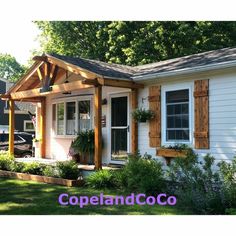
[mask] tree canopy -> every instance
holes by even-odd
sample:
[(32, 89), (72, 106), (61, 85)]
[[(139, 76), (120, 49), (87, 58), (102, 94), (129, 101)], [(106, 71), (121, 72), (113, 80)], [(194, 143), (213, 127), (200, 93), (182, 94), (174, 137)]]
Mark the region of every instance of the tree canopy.
[(1, 54), (0, 52), (0, 78), (3, 78), (12, 82), (16, 82), (21, 76), (25, 71), (25, 67), (18, 63), (14, 57), (8, 54)]
[(39, 39), (41, 43), (41, 52), (53, 52), (66, 55), (76, 56), (121, 64), (132, 65), (139, 65), (158, 61), (192, 54), (232, 46), (236, 46), (236, 22), (215, 22), (203, 21), (199, 22), (157, 21), (113, 21), (88, 21), (37, 21), (36, 23), (41, 32)]

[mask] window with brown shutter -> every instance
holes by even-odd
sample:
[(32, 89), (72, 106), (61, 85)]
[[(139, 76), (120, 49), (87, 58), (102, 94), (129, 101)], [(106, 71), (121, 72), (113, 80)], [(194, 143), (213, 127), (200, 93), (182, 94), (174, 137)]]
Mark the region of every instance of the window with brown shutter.
[(195, 140), (195, 148), (198, 149), (209, 149), (209, 80), (198, 80), (194, 82), (194, 97), (195, 115), (194, 113), (195, 121), (195, 130), (194, 134)]
[(154, 119), (151, 119), (149, 123), (149, 141), (150, 147), (160, 147), (161, 145), (161, 86), (159, 85), (155, 86), (153, 86), (149, 87), (149, 109), (153, 111), (155, 114), (155, 115)]

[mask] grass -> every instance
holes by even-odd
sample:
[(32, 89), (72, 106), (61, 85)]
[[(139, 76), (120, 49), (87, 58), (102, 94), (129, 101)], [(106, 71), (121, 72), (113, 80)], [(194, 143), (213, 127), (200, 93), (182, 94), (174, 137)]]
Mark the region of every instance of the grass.
[(152, 206), (147, 205), (143, 206), (136, 205), (132, 206), (127, 206), (123, 205), (117, 206), (93, 206), (89, 205), (82, 208), (78, 206), (61, 206), (58, 202), (58, 196), (62, 193), (67, 193), (70, 195), (82, 195), (87, 196), (98, 195), (102, 192), (106, 195), (122, 195), (122, 193), (116, 190), (116, 192), (109, 190), (100, 191), (85, 187), (75, 188), (77, 187), (70, 188), (62, 186), (20, 180), (0, 178), (0, 215), (93, 215), (97, 214), (104, 215), (175, 215), (192, 214), (185, 209), (181, 209), (176, 206), (160, 206), (156, 205)]

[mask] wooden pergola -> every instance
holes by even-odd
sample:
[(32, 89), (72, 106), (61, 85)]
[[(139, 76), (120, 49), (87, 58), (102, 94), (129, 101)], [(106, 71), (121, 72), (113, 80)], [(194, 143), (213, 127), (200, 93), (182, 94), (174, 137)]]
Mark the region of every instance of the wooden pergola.
[[(69, 63), (50, 55), (43, 55), (34, 57), (35, 62), (25, 75), (5, 94), (0, 95), (1, 100), (9, 100), (9, 153), (14, 155), (14, 109), (15, 101), (39, 103), (40, 105), (37, 114), (37, 120), (40, 126), (40, 136), (41, 140), (40, 151), (40, 156), (45, 159), (46, 153), (46, 96), (50, 94), (62, 93), (74, 91), (87, 88), (95, 88), (94, 100), (95, 118), (95, 151), (94, 156), (96, 169), (102, 169), (102, 127), (101, 123), (102, 109), (102, 87), (107, 86), (125, 88), (131, 89), (131, 97), (132, 109), (137, 109), (138, 101), (137, 97), (139, 88), (143, 88), (143, 85), (136, 83), (131, 80), (123, 79), (109, 78), (80, 67), (71, 63)], [(136, 152), (138, 147), (138, 127), (136, 122), (132, 119), (131, 130), (131, 152)], [(60, 84), (56, 84), (56, 81), (68, 72), (78, 75), (78, 80), (71, 82)]]

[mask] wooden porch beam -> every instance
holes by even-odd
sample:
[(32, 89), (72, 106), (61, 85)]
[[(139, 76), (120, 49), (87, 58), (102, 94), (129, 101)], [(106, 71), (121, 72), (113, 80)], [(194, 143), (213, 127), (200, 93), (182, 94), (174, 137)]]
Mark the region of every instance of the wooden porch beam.
[(54, 83), (58, 73), (58, 69), (59, 69), (57, 65), (52, 65), (52, 67), (50, 75), (50, 86), (54, 85)]
[(16, 93), (11, 93), (11, 98), (15, 100), (16, 99), (23, 99), (35, 97), (42, 97), (49, 94), (53, 94), (67, 92), (74, 91), (80, 89), (84, 89), (94, 87), (91, 85), (82, 84), (82, 81), (76, 81), (74, 82), (66, 83), (52, 86), (52, 91), (46, 92), (44, 93), (40, 93), (40, 88), (33, 89), (24, 91), (14, 92)]
[(98, 86), (99, 84), (97, 79), (91, 80), (93, 79), (84, 79), (86, 80), (82, 80), (82, 84), (93, 85), (94, 86)]
[(41, 98), (41, 102), (40, 117), (40, 136), (41, 140), (40, 151), (40, 156), (41, 158), (45, 158), (46, 156), (46, 98), (44, 97), (45, 98)]
[(42, 80), (43, 82), (43, 78), (44, 78), (42, 69), (39, 67), (37, 70), (38, 76), (41, 82)]
[(3, 100), (9, 100), (10, 99), (10, 95), (8, 94), (0, 94), (0, 99)]
[(17, 85), (15, 85), (11, 88), (10, 88), (9, 92), (16, 92), (21, 86), (24, 81), (24, 83), (32, 77), (37, 70), (43, 63), (44, 62), (41, 62), (37, 64), (29, 71), (28, 71), (24, 77), (15, 84)]
[(97, 170), (102, 169), (102, 126), (101, 122), (102, 122), (101, 118), (102, 114), (102, 86), (96, 86), (95, 89), (95, 150), (94, 154), (95, 162), (95, 169)]
[(49, 78), (50, 77), (51, 67), (50, 63), (46, 62), (45, 61), (44, 68), (44, 78), (48, 78), (47, 77)]
[(77, 74), (78, 74), (87, 79), (94, 79), (99, 75), (97, 75), (94, 73), (79, 67), (70, 63), (68, 63), (64, 61), (49, 55), (50, 56), (36, 56), (32, 59), (36, 61), (41, 61), (48, 62), (52, 64), (56, 65), (64, 69), (74, 73)]
[(144, 85), (142, 84), (138, 84), (132, 81), (121, 80), (115, 79), (101, 78), (96, 79), (98, 80), (99, 84), (103, 85), (104, 86), (118, 87), (123, 88), (128, 88), (133, 89), (144, 88)]
[[(131, 151), (133, 154), (137, 152), (138, 150), (138, 124), (132, 117), (131, 128)], [(134, 111), (138, 106), (138, 91), (137, 89), (133, 89), (131, 93), (131, 97), (132, 111)]]
[(15, 109), (15, 105), (13, 100), (9, 100), (9, 155), (14, 155), (14, 138), (15, 122), (15, 113), (14, 115)]
[(37, 103), (41, 102), (41, 101), (43, 97), (39, 97), (37, 98), (20, 99), (13, 100), (15, 101), (24, 102), (28, 102)]

